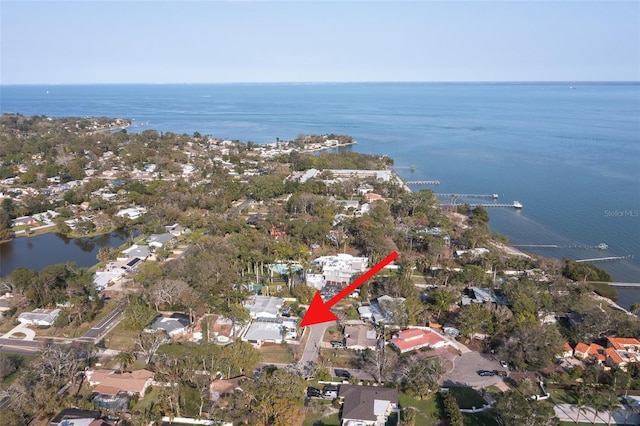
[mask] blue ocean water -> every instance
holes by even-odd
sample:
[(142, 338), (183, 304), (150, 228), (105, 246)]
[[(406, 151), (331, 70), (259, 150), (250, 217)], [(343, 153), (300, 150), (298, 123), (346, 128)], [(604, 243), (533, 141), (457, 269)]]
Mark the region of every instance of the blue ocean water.
[(601, 264), (617, 281), (640, 282), (640, 83), (525, 83), (511, 84), (347, 83), (343, 84), (265, 84), (37, 86), (0, 86), (0, 112), (17, 112), (25, 115), (70, 116), (109, 116), (135, 119), (131, 131), (150, 129), (190, 134), (196, 131), (216, 137), (263, 143), (292, 138), (301, 133), (348, 133), (359, 142), (350, 149), (363, 153), (384, 154), (394, 158), (398, 174), (408, 180), (439, 179), (442, 185), (428, 188), (441, 193), (498, 193), (502, 202), (518, 200), (524, 204), (523, 210), (490, 209), (491, 229), (509, 236), (513, 244), (556, 244), (564, 247), (580, 245), (594, 246), (604, 241), (610, 247), (606, 250), (565, 248), (536, 251), (545, 256), (579, 259), (607, 256), (634, 256), (619, 262)]

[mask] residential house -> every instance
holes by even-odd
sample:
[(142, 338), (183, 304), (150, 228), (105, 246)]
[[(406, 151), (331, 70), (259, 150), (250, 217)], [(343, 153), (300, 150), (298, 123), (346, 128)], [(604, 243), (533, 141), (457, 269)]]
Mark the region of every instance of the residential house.
[(50, 426), (63, 426), (70, 425), (68, 426), (92, 425), (92, 422), (100, 418), (100, 411), (94, 410), (83, 410), (75, 408), (66, 408), (56, 415), (49, 423)]
[(569, 344), (568, 342), (564, 342), (563, 346), (563, 350), (558, 356), (558, 358), (569, 358), (573, 356), (573, 349)]
[(368, 325), (346, 325), (344, 329), (344, 334), (346, 338), (346, 348), (356, 350), (364, 350), (368, 349), (375, 350), (378, 343), (376, 330)]
[(600, 364), (606, 361), (605, 348), (597, 343), (592, 343), (588, 345), (583, 342), (578, 343), (574, 349), (574, 357), (584, 360), (586, 360)]
[(175, 236), (179, 236), (184, 234), (188, 231), (187, 230), (186, 228), (176, 223), (173, 223), (175, 224), (165, 226), (165, 231)]
[(357, 190), (358, 194), (362, 196), (373, 191), (374, 189), (375, 188), (371, 185), (367, 183), (362, 183), (358, 186)]
[(132, 246), (122, 251), (123, 254), (127, 255), (127, 257), (136, 257), (145, 260), (150, 254), (150, 250), (149, 246), (133, 244)]
[(494, 303), (500, 305), (507, 305), (509, 304), (508, 300), (501, 289), (485, 288), (481, 288), (472, 286), (467, 288), (461, 300), (461, 304), (464, 306), (473, 303)]
[(379, 201), (385, 201), (385, 198), (378, 194), (374, 193), (368, 193), (364, 195), (364, 196), (367, 203), (373, 203)]
[(357, 257), (344, 253), (333, 256), (322, 256), (312, 261), (311, 265), (321, 267), (322, 271), (322, 279), (315, 281), (313, 286), (320, 289), (328, 284), (343, 285), (349, 285), (354, 274), (358, 273), (362, 273), (367, 270), (368, 262), (368, 257)]
[(132, 207), (124, 209), (123, 209), (117, 212), (116, 216), (133, 220), (137, 219), (141, 216), (146, 213), (146, 209), (143, 207)]
[(118, 268), (107, 271), (97, 271), (94, 276), (93, 280), (95, 288), (99, 291), (106, 289), (110, 283), (116, 282), (118, 280), (124, 275), (125, 271), (119, 268)]
[(385, 426), (390, 413), (398, 407), (398, 391), (395, 389), (382, 387), (362, 386), (344, 384), (340, 386), (338, 397), (343, 401), (343, 405), (341, 415), (341, 426)]
[(169, 232), (161, 234), (152, 234), (148, 237), (145, 240), (149, 246), (153, 249), (158, 249), (162, 247), (174, 238), (176, 237)]
[(10, 310), (12, 308), (12, 304), (10, 300), (13, 296), (12, 294), (7, 292), (4, 295), (0, 296), (0, 313)]
[(613, 348), (617, 350), (622, 350), (633, 353), (640, 353), (640, 341), (634, 338), (607, 337), (607, 347)]
[(260, 345), (264, 343), (275, 343), (279, 344), (286, 340), (291, 340), (297, 338), (297, 321), (285, 318), (269, 318), (261, 317), (252, 322), (252, 323), (242, 337), (242, 340)]
[(353, 211), (359, 210), (358, 209), (360, 205), (359, 201), (355, 200), (329, 199), (332, 201), (336, 204), (342, 206), (343, 210), (347, 211), (350, 209)]
[(40, 225), (38, 223), (33, 217), (29, 216), (22, 216), (24, 217), (19, 217), (11, 221), (11, 225), (12, 227), (21, 226), (36, 226)]
[(370, 306), (372, 314), (373, 320), (376, 324), (380, 322), (389, 323), (401, 323), (406, 312), (404, 309), (405, 298), (400, 297), (394, 298), (387, 295), (384, 295), (377, 298)]
[(286, 235), (286, 230), (284, 226), (282, 225), (278, 225), (272, 224), (272, 225), (269, 231), (269, 235), (278, 238)]
[(360, 319), (364, 321), (371, 321), (375, 322), (373, 319), (373, 313), (370, 306), (360, 306), (359, 308), (358, 306), (358, 311)]
[(279, 316), (279, 312), (284, 303), (284, 299), (276, 297), (266, 296), (254, 296), (246, 301), (245, 306), (249, 311), (251, 318), (276, 318)]
[(143, 397), (148, 387), (152, 384), (154, 376), (153, 372), (144, 369), (131, 372), (118, 373), (114, 370), (100, 369), (102, 370), (88, 370), (85, 374), (88, 384), (96, 387), (93, 391), (98, 394), (115, 396), (122, 392), (132, 395), (138, 394)]
[(188, 331), (189, 322), (187, 318), (183, 317), (169, 317), (157, 316), (150, 325), (143, 330), (148, 333), (154, 333), (160, 330), (166, 332), (169, 337), (173, 338), (185, 335)]
[(48, 309), (36, 309), (31, 312), (27, 312), (21, 313), (18, 317), (18, 321), (22, 324), (28, 325), (45, 326), (52, 326), (56, 320), (61, 311), (60, 309), (56, 309), (52, 310)]
[(607, 347), (605, 351), (606, 363), (611, 366), (616, 365), (625, 371), (630, 362), (638, 362), (640, 359), (640, 341), (634, 338), (607, 337)]
[(423, 348), (431, 348), (433, 349), (443, 347), (449, 344), (449, 342), (438, 334), (430, 329), (426, 328), (412, 328), (400, 332), (391, 339), (391, 344), (397, 348), (401, 353), (405, 353)]
[(216, 380), (211, 383), (210, 390), (210, 400), (214, 405), (219, 406), (221, 405), (221, 398), (232, 396), (237, 390), (242, 391), (241, 384), (249, 379), (246, 375), (239, 376), (224, 380)]
[(456, 250), (455, 253), (456, 257), (460, 258), (461, 257), (466, 254), (470, 256), (472, 258), (476, 258), (484, 255), (489, 253), (489, 250), (485, 248), (474, 248), (476, 249), (462, 250)]

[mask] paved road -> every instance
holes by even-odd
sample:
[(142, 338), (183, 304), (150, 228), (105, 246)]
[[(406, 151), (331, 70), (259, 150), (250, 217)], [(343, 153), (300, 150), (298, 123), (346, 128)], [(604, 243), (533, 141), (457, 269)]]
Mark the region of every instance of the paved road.
[(486, 387), (500, 383), (503, 379), (498, 376), (479, 376), (477, 373), (478, 370), (506, 370), (491, 356), (486, 354), (475, 352), (469, 352), (456, 356), (453, 360), (454, 368), (444, 375), (444, 385), (458, 385), (476, 387)]
[(86, 334), (77, 340), (97, 340), (118, 323), (122, 318), (123, 308), (115, 308), (101, 320), (95, 325), (85, 333)]
[(313, 325), (306, 328), (310, 329), (306, 344), (301, 358), (301, 362), (305, 363), (312, 362), (316, 362), (317, 360), (323, 337), (326, 330), (329, 327), (336, 324), (335, 320), (334, 322), (329, 322)]
[(0, 338), (0, 352), (4, 353), (23, 354), (31, 354), (39, 352), (39, 351), (43, 345), (43, 342), (35, 341), (12, 339), (8, 339)]

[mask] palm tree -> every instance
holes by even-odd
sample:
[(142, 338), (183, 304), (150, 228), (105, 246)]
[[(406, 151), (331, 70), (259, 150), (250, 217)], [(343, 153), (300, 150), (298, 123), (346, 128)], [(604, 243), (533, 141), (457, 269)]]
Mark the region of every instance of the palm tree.
[(628, 420), (631, 415), (635, 414), (639, 411), (637, 406), (633, 404), (633, 400), (628, 399), (626, 396), (621, 399), (622, 402), (625, 420), (625, 426), (628, 422)]
[(586, 385), (583, 381), (577, 392), (576, 402), (577, 410), (577, 415), (575, 421), (576, 425), (579, 423), (580, 413), (583, 411), (587, 412), (585, 406), (587, 399), (587, 390)]
[(115, 355), (113, 359), (118, 362), (120, 373), (123, 373), (126, 368), (137, 360), (135, 356), (132, 351), (122, 351)]

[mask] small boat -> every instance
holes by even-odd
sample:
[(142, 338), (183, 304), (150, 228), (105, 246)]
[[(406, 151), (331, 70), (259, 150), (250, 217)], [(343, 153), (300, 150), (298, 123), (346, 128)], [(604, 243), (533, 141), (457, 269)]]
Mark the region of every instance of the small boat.
[(499, 198), (498, 194), (494, 194), (496, 193), (492, 194), (492, 198), (495, 200), (497, 200)]
[(518, 201), (514, 201), (513, 203), (513, 207), (517, 209), (522, 209), (523, 207), (523, 205)]
[(601, 249), (599, 250), (604, 250), (608, 249), (608, 245), (605, 243), (601, 243), (597, 245), (596, 248)]

